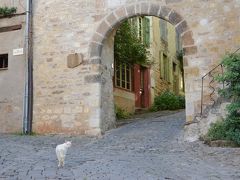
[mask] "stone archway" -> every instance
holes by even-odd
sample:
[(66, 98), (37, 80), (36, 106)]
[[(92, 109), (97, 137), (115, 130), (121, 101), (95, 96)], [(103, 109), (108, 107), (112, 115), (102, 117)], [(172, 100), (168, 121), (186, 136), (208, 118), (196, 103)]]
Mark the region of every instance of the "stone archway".
[[(128, 5), (123, 6), (115, 10), (105, 17), (100, 23), (98, 27), (91, 40), (89, 48), (89, 57), (91, 62), (94, 63), (100, 64), (101, 84), (101, 113), (100, 128), (103, 132), (108, 129), (114, 126), (115, 122), (114, 115), (114, 109), (112, 93), (111, 64), (107, 63), (107, 59), (113, 59), (113, 57), (109, 51), (112, 51), (111, 42), (110, 42), (113, 35), (114, 30), (125, 20), (132, 17), (141, 15), (152, 16), (158, 17), (167, 21), (175, 26), (177, 32), (181, 35), (183, 48), (185, 56), (197, 54), (197, 46), (195, 46), (193, 38), (193, 34), (188, 25), (185, 19), (178, 13), (174, 10), (169, 8), (166, 6), (162, 6), (156, 3), (150, 3), (142, 2), (144, 3), (139, 3)], [(190, 115), (193, 116), (193, 114)]]
[(101, 57), (102, 50), (103, 46), (103, 41), (108, 38), (109, 34), (117, 27), (121, 24), (121, 22), (129, 18), (140, 15), (155, 16), (165, 20), (169, 22), (174, 25), (178, 33), (181, 34), (185, 55), (189, 55), (197, 53), (197, 48), (194, 44), (193, 36), (192, 32), (188, 26), (187, 22), (176, 11), (165, 6), (161, 6), (157, 4), (149, 3), (138, 3), (127, 6), (124, 6), (117, 9), (110, 14), (106, 16), (104, 20), (103, 19), (93, 36), (90, 45), (90, 59), (93, 60)]

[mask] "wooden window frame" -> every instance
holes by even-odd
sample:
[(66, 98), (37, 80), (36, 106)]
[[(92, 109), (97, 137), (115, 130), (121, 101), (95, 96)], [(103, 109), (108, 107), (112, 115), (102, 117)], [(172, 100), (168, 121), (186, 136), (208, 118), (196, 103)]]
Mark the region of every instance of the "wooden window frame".
[[(126, 90), (132, 92), (133, 90), (133, 80), (132, 76), (133, 74), (133, 70), (130, 64), (124, 63), (116, 63), (115, 61), (114, 66), (114, 87)], [(119, 75), (118, 77), (118, 73), (119, 71)], [(129, 87), (128, 85), (129, 83)]]

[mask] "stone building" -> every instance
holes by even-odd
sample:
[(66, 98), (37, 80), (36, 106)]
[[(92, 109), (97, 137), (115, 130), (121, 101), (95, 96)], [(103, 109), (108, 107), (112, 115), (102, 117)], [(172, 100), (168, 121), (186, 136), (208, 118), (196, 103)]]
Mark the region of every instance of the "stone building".
[[(33, 79), (34, 83), (33, 124), (33, 131), (39, 133), (68, 133), (96, 135), (113, 127), (115, 123), (114, 112), (112, 79), (113, 71), (112, 67), (113, 59), (113, 31), (120, 25), (122, 21), (134, 16), (141, 15), (155, 16), (166, 20), (174, 26), (181, 37), (184, 51), (184, 69), (186, 104), (186, 121), (190, 123), (199, 112), (201, 101), (201, 77), (218, 64), (222, 55), (227, 51), (232, 51), (238, 47), (240, 42), (239, 12), (240, 0), (213, 0), (209, 1), (175, 0), (73, 0), (38, 0), (33, 2)], [(20, 106), (16, 108), (6, 108), (3, 114), (10, 112), (15, 115), (20, 114), (12, 118), (18, 123), (8, 123), (10, 115), (7, 120), (1, 116), (1, 127), (6, 124), (8, 133), (21, 128), (22, 121), (20, 117), (22, 113), (21, 104), (23, 88), (13, 94), (9, 94), (9, 97), (18, 95), (18, 99), (13, 98)], [(69, 56), (83, 57), (83, 61), (75, 61), (74, 69)], [(14, 90), (24, 86), (8, 83), (10, 88)], [(1, 103), (9, 92), (5, 89), (5, 95), (1, 93)], [(23, 82), (20, 78), (23, 73), (16, 77), (15, 82)], [(6, 103), (0, 106), (8, 107)]]
[(152, 81), (152, 97), (158, 95), (167, 90), (174, 92), (176, 94), (184, 94), (183, 87), (183, 79), (182, 77), (183, 71), (181, 67), (181, 63), (179, 59), (178, 60), (178, 55), (182, 50), (181, 44), (181, 40), (178, 34), (177, 34), (174, 26), (166, 21), (152, 16), (152, 27), (153, 31), (152, 46), (152, 57), (155, 63), (152, 68)]
[(137, 17), (129, 19), (132, 26), (136, 26), (136, 29), (138, 37), (146, 46), (149, 52), (149, 59), (152, 63), (147, 66), (136, 65), (132, 66), (124, 63), (120, 63), (115, 59), (113, 87), (114, 87), (113, 93), (115, 105), (119, 108), (131, 113), (135, 113), (135, 110), (148, 109), (153, 103), (155, 97), (166, 91), (171, 91), (177, 94), (183, 94), (183, 85), (182, 70), (180, 67), (180, 62), (177, 58), (177, 51), (181, 52), (180, 40), (175, 31), (175, 27), (166, 21), (156, 17), (150, 16), (146, 16), (142, 17)]

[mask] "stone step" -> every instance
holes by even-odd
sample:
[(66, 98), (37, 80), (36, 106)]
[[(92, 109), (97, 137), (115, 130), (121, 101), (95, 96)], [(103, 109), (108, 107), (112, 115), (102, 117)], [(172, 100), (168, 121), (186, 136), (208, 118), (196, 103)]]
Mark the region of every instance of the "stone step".
[(142, 114), (148, 112), (148, 108), (136, 108), (135, 110), (135, 114)]

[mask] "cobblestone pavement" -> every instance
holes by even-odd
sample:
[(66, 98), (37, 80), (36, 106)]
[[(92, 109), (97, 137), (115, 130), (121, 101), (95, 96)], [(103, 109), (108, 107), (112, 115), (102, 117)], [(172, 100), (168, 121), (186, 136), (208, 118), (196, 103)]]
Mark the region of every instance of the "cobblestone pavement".
[[(26, 136), (0, 135), (0, 179), (20, 179), (24, 180), (31, 179), (58, 179), (103, 180), (107, 179), (114, 180), (153, 180), (157, 179), (184, 180), (192, 179), (195, 180), (240, 179), (240, 148), (211, 148), (199, 142), (189, 143), (183, 141), (183, 137), (184, 111), (162, 116), (162, 114), (155, 113), (148, 116), (139, 117), (131, 123), (125, 125), (107, 132), (102, 138), (74, 137), (50, 136)], [(55, 149), (56, 145), (66, 140), (72, 140), (73, 146), (69, 149), (66, 160), (66, 164), (64, 168), (57, 168), (57, 163), (55, 153)]]

